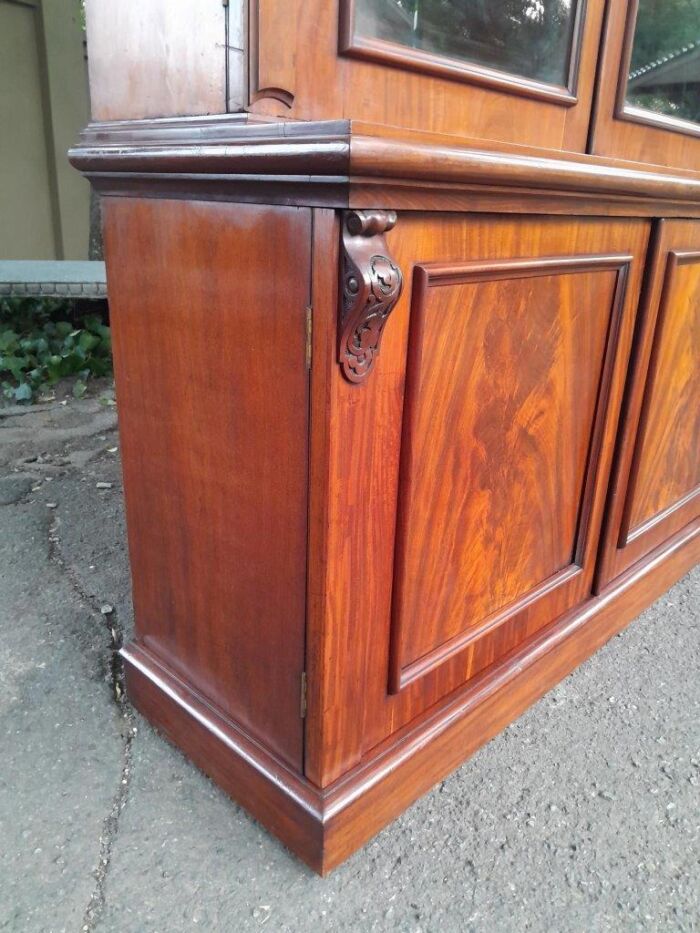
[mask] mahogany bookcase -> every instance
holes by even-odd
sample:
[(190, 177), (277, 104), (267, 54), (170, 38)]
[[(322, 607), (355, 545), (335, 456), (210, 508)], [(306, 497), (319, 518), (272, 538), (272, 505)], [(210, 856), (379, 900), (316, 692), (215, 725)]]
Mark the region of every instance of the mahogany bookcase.
[[(564, 677), (694, 565), (700, 553), (700, 135), (691, 119), (639, 113), (649, 70), (628, 79), (637, 21), (649, 8), (599, 0), (569, 4), (570, 18), (522, 24), (522, 39), (535, 43), (528, 60), (486, 55), (493, 25), (459, 21), (441, 46), (405, 18), (409, 0), (266, 0), (199, 4), (196, 22), (185, 0), (113, 5), (92, 0), (87, 7), (93, 117), (70, 158), (101, 194), (136, 622), (135, 641), (122, 650), (130, 700), (166, 735), (316, 871), (329, 871)], [(675, 108), (677, 93), (663, 73), (653, 79)]]

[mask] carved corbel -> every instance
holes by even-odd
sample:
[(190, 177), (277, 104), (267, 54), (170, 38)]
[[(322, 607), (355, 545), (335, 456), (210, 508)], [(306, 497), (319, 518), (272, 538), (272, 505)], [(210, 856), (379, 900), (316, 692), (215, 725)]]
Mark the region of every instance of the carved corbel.
[(369, 211), (353, 210), (344, 213), (342, 234), (340, 331), (339, 342), (339, 362), (346, 378), (353, 383), (360, 383), (368, 376), (379, 350), (384, 326), (401, 293), (403, 281), (401, 271), (390, 256), (383, 233), (393, 228), (397, 219), (396, 212), (377, 210)]

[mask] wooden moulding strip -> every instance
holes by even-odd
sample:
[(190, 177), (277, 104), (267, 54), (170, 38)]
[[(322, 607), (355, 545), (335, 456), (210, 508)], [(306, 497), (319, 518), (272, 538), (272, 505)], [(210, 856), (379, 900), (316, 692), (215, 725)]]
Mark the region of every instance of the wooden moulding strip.
[(648, 167), (582, 155), (578, 157), (543, 150), (489, 149), (486, 141), (470, 145), (451, 145), (442, 137), (437, 141), (356, 133), (346, 121), (256, 123), (230, 119), (203, 119), (104, 123), (87, 126), (78, 145), (68, 153), (73, 165), (88, 176), (102, 179), (106, 176), (151, 178), (155, 184), (164, 176), (187, 176), (191, 184), (210, 178), (244, 180), (253, 187), (270, 179), (305, 181), (311, 186), (320, 178), (333, 179), (346, 186), (374, 178), (387, 185), (421, 183), (421, 191), (448, 185), (474, 185), (492, 193), (509, 190), (527, 193), (572, 194), (625, 200), (645, 198), (700, 205), (700, 173), (674, 172), (657, 165)]
[(438, 781), (445, 777), (612, 637), (700, 560), (700, 521), (695, 521), (589, 601), (556, 621), (536, 637), (431, 712), (389, 738), (353, 770), (322, 790), (284, 765), (160, 664), (154, 656), (137, 644), (123, 649), (129, 696), (134, 705), (222, 787), (317, 872), (325, 875), (373, 836)]
[(402, 141), (368, 136), (353, 136), (351, 140), (350, 169), (352, 176), (374, 177), (460, 183), (481, 183), (491, 186), (508, 186), (528, 188), (643, 197), (677, 199), (692, 201), (700, 200), (700, 178), (655, 172), (651, 169), (626, 167), (582, 159), (578, 161), (554, 157), (419, 143), (406, 144)]
[(321, 796), (319, 791), (281, 762), (211, 706), (195, 691), (162, 665), (152, 654), (136, 642), (121, 650), (125, 666), (127, 693), (132, 703), (161, 731), (221, 787), (232, 796), (317, 872), (321, 870), (322, 834)]

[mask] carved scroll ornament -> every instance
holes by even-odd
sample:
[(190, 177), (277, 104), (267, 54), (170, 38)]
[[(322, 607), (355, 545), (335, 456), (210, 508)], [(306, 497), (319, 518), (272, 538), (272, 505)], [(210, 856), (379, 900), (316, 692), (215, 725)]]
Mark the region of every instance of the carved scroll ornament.
[(394, 211), (371, 211), (353, 210), (345, 213), (343, 219), (341, 271), (341, 311), (339, 347), (339, 362), (346, 378), (353, 383), (362, 382), (370, 372), (379, 349), (384, 326), (402, 291), (402, 274), (388, 252), (384, 234), (395, 225), (397, 217)]

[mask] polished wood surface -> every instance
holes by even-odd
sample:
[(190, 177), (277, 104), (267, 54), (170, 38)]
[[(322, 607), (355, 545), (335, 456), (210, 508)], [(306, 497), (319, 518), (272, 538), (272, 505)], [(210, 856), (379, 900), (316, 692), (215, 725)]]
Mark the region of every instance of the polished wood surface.
[[(314, 213), (314, 232), (312, 248), (312, 283), (313, 315), (311, 339), (310, 404), (309, 528), (307, 558), (307, 632), (306, 655), (307, 677), (307, 708), (304, 774), (317, 786), (323, 786), (323, 771), (327, 745), (332, 741), (333, 725), (325, 707), (327, 682), (332, 675), (331, 663), (334, 653), (347, 651), (347, 639), (352, 637), (345, 626), (326, 626), (324, 622), (335, 585), (335, 568), (329, 560), (335, 536), (329, 520), (332, 513), (333, 481), (331, 452), (338, 443), (339, 424), (334, 417), (330, 389), (338, 377), (337, 348), (338, 319), (335, 312), (339, 308), (340, 276), (332, 273), (340, 269), (341, 217), (337, 211), (316, 209)], [(356, 683), (358, 703), (361, 703), (362, 684)]]
[[(358, 761), (362, 754), (493, 662), (500, 654), (498, 637), (478, 640), (393, 696), (388, 694), (391, 605), (405, 382), (415, 287), (413, 271), (417, 265), (540, 259), (564, 257), (632, 256), (614, 355), (604, 428), (598, 440), (600, 455), (594, 462), (595, 489), (588, 518), (587, 547), (594, 548), (597, 540), (646, 247), (649, 226), (645, 222), (466, 216), (401, 214), (397, 226), (386, 234), (386, 242), (407, 283), (386, 329), (373, 374), (359, 391), (334, 370), (312, 367), (312, 396), (319, 411), (331, 424), (326, 441), (325, 483), (311, 487), (311, 525), (324, 523), (323, 551), (310, 550), (310, 575), (325, 582), (309, 618), (310, 630), (324, 633), (319, 669), (324, 742), (318, 759), (306, 765), (321, 783), (328, 784)], [(602, 270), (587, 283), (605, 308), (589, 310), (592, 347), (600, 338), (601, 314), (610, 315), (614, 272)], [(314, 324), (314, 360), (335, 354), (335, 328)], [(531, 635), (542, 622), (535, 612), (525, 611), (508, 636), (516, 642)], [(570, 608), (565, 589), (553, 594), (550, 618)], [(590, 384), (585, 369), (568, 371), (568, 380), (581, 380), (581, 392)], [(333, 286), (334, 270), (329, 267), (326, 294)], [(460, 391), (446, 379), (443, 390)], [(314, 298), (315, 322), (322, 312)], [(530, 314), (538, 314), (537, 302), (531, 303)], [(592, 574), (592, 563), (586, 558), (586, 573)], [(443, 469), (437, 479), (446, 481)]]
[(660, 309), (632, 471), (628, 511), (623, 520), (622, 535), (626, 541), (642, 533), (642, 528), (700, 494), (700, 249), (689, 252), (673, 252), (668, 255), (667, 282)]
[(212, 0), (194, 14), (184, 0), (107, 4), (87, 0), (94, 119), (69, 157), (104, 198), (105, 235), (136, 621), (136, 641), (123, 650), (129, 695), (140, 710), (315, 870), (326, 873), (508, 723), (663, 592), (700, 558), (700, 336), (700, 138), (629, 120), (621, 97), (635, 4), (586, 0), (575, 67), (560, 88), (357, 37), (351, 28), (352, 0), (250, 0), (249, 95), (247, 113), (227, 114), (226, 7)]
[(626, 3), (619, 0), (610, 0), (602, 45), (589, 151), (596, 154), (665, 166), (676, 166), (700, 171), (700, 140), (697, 127), (683, 132), (668, 119), (666, 127), (662, 126), (663, 120), (650, 113), (631, 113), (624, 102), (631, 50), (632, 35), (638, 7), (637, 0)]
[(306, 310), (309, 300), (311, 214), (309, 210), (176, 201), (118, 199), (104, 203), (105, 243), (107, 260), (137, 640), (194, 689), (290, 765), (301, 768), (303, 723), (300, 717), (300, 680), (304, 665), (308, 442), (308, 374), (306, 364)]
[(302, 0), (254, 0), (252, 15), (259, 39), (254, 52), (255, 86), (275, 89), (268, 97), (258, 97), (251, 102), (250, 112), (300, 120), (343, 117), (442, 133), (542, 146), (556, 149), (585, 150), (604, 0), (587, 0), (575, 99), (554, 100), (532, 99), (532, 88), (524, 81), (504, 75), (502, 83), (508, 91), (483, 86), (483, 74), (471, 83), (423, 74), (399, 61), (388, 62), (386, 52), (382, 63), (351, 58), (339, 52), (339, 2), (325, 3)]
[(220, 0), (206, 0), (197, 4), (195, 11), (190, 0), (148, 0), (144, 2), (105, 2), (101, 0), (86, 0), (85, 7), (92, 117), (97, 120), (217, 113), (226, 113), (226, 9)]
[(242, 114), (225, 116), (90, 124), (69, 156), (73, 164), (87, 175), (97, 190), (106, 195), (153, 197), (169, 196), (322, 206), (419, 210), (588, 214), (636, 216), (700, 216), (700, 174), (677, 168), (654, 168), (620, 160), (499, 143), (486, 148), (483, 141), (387, 127), (347, 120), (290, 123), (268, 122)]
[(323, 790), (299, 775), (246, 736), (235, 723), (221, 716), (140, 647), (123, 649), (129, 696), (141, 711), (216, 782), (320, 875), (325, 875), (352, 854), (422, 794), (446, 776), (619, 631), (700, 559), (700, 522), (670, 541), (644, 565), (624, 575), (606, 592), (554, 623), (526, 648), (512, 654), (474, 684), (416, 720), (392, 742), (378, 748), (339, 780)]
[(700, 521), (667, 543), (667, 547), (650, 556), (649, 562), (620, 578), (617, 586), (556, 621), (525, 649), (512, 653), (469, 689), (458, 693), (445, 704), (427, 712), (391, 742), (378, 748), (348, 775), (327, 789), (325, 808), (331, 817), (327, 822), (323, 870), (331, 870), (372, 837), (377, 830), (397, 817), (408, 805), (435, 785), (610, 639), (700, 560)]
[(596, 542), (588, 526), (609, 384), (631, 255), (566, 257), (573, 234), (563, 227), (559, 247), (564, 257), (417, 266), (411, 310), (393, 589), (392, 685), (395, 692), (482, 638), (496, 639), (500, 653), (566, 609), (582, 601), (590, 590)]
[(700, 515), (700, 224), (687, 221), (665, 221), (659, 224), (649, 265), (645, 302), (639, 325), (634, 364), (631, 369), (624, 423), (619, 440), (599, 582), (601, 586)]
[(121, 649), (130, 701), (193, 761), (311, 867), (320, 872), (323, 866), (323, 819), (322, 802), (316, 789), (294, 769), (247, 734), (236, 722), (211, 706), (188, 684), (179, 678), (142, 645), (133, 644)]

